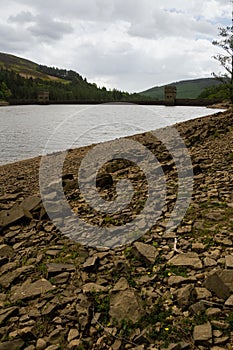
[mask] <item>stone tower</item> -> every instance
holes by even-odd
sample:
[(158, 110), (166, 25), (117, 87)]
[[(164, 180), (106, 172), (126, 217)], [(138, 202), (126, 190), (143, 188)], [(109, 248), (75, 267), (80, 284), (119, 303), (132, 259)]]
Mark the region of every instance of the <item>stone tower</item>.
[(43, 90), (39, 91), (38, 94), (37, 99), (39, 103), (43, 104), (47, 104), (49, 101), (49, 91)]
[(176, 101), (176, 93), (177, 91), (176, 86), (170, 85), (169, 86), (165, 86), (164, 91), (164, 93), (165, 105), (170, 106), (174, 106)]

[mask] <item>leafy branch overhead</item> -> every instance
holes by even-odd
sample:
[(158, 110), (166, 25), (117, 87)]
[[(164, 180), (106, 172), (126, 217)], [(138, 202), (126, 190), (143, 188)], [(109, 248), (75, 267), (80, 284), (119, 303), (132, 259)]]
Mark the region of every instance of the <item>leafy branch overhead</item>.
[(233, 104), (233, 26), (228, 26), (225, 28), (219, 28), (219, 40), (215, 40), (211, 43), (215, 46), (219, 47), (222, 51), (221, 53), (216, 54), (213, 58), (218, 61), (223, 69), (223, 73), (218, 73), (220, 74), (213, 73), (214, 77), (221, 81), (221, 82), (225, 84), (226, 89), (228, 93), (228, 97), (231, 101)]

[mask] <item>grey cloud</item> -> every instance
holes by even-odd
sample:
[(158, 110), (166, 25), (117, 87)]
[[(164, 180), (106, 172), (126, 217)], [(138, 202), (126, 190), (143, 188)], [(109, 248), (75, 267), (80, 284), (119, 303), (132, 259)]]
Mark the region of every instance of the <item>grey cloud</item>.
[(130, 27), (128, 31), (130, 35), (146, 38), (155, 39), (167, 37), (194, 37), (199, 34), (204, 34), (205, 36), (209, 36), (213, 35), (214, 31), (213, 26), (209, 23), (203, 20), (197, 20), (193, 18), (188, 17), (184, 14), (177, 11), (169, 11), (157, 9), (147, 23), (141, 22), (133, 22)]
[(98, 0), (80, 0), (76, 1), (70, 0), (52, 0), (48, 1), (38, 0), (33, 3), (31, 0), (14, 0), (18, 3), (24, 4), (36, 9), (41, 13), (49, 13), (55, 16), (66, 16), (71, 19), (79, 19), (99, 22), (104, 21), (108, 22), (121, 20), (130, 22), (136, 19), (147, 19), (147, 14), (158, 5), (151, 0)]
[(23, 23), (33, 22), (35, 18), (31, 12), (27, 11), (23, 11), (14, 16), (9, 16), (8, 21), (11, 22), (20, 23), (18, 24)]
[(15, 52), (19, 53), (27, 51), (31, 46), (33, 43), (33, 38), (24, 30), (19, 31), (9, 25), (0, 23), (0, 43), (1, 51), (6, 52)]
[(36, 23), (28, 28), (32, 35), (37, 36), (44, 39), (45, 40), (58, 40), (62, 38), (65, 34), (69, 34), (73, 32), (73, 28), (69, 23), (60, 21), (59, 20), (55, 20), (47, 16), (41, 16), (41, 15), (36, 17)]

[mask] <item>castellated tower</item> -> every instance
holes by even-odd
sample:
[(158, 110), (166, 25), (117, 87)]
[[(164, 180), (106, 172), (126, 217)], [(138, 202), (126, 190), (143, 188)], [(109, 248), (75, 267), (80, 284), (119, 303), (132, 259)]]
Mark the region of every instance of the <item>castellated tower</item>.
[(176, 101), (176, 95), (177, 91), (176, 86), (170, 85), (166, 86), (165, 85), (164, 91), (164, 95), (165, 105), (170, 106), (174, 106)]

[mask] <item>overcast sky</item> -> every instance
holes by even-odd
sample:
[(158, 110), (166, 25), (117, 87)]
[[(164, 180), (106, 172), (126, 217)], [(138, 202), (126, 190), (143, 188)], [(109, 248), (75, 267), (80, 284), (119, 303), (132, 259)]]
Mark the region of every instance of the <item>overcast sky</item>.
[(211, 43), (217, 36), (219, 26), (231, 25), (231, 14), (232, 8), (230, 0), (45, 0), (0, 0), (1, 11), (0, 26), (0, 51), (17, 55), (34, 61), (41, 64), (75, 70), (90, 81), (109, 88), (116, 88), (127, 91), (141, 91), (151, 87), (179, 80), (209, 77), (213, 71), (219, 71), (219, 64), (212, 59), (217, 49)]

